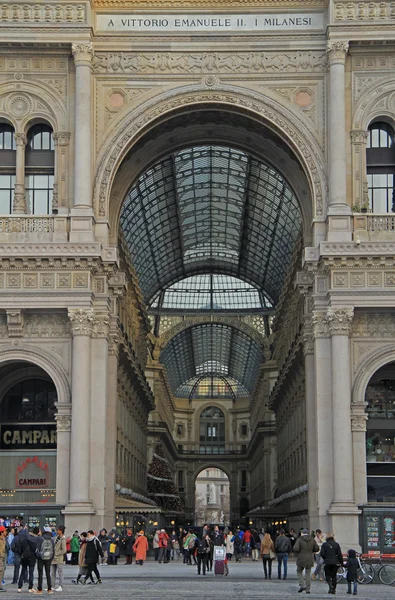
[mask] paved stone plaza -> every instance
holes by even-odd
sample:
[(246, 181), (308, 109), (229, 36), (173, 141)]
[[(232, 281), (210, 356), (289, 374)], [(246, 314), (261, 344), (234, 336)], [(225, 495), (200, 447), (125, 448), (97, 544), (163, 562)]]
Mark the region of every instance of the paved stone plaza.
[[(84, 597), (105, 600), (122, 600), (126, 599), (143, 600), (159, 599), (163, 600), (193, 598), (240, 600), (244, 599), (252, 600), (256, 598), (275, 599), (304, 597), (304, 594), (297, 594), (298, 587), (295, 564), (289, 564), (289, 576), (287, 581), (279, 581), (274, 570), (274, 579), (266, 582), (263, 578), (262, 567), (260, 563), (245, 562), (240, 564), (231, 563), (229, 576), (225, 578), (216, 577), (210, 572), (206, 577), (198, 576), (195, 567), (186, 566), (179, 562), (160, 565), (149, 560), (142, 568), (135, 565), (100, 568), (103, 585), (74, 586), (71, 582), (79, 568), (69, 566), (65, 567), (65, 585), (62, 593), (55, 594), (64, 600)], [(358, 587), (358, 597), (366, 599), (393, 600), (395, 593), (394, 588), (378, 584), (371, 584)], [(327, 598), (327, 583), (313, 582), (310, 598)], [(17, 593), (16, 586), (7, 585), (7, 594), (3, 594), (2, 598), (24, 597), (28, 595), (26, 586), (22, 595)], [(338, 585), (337, 596), (346, 597), (347, 585)]]

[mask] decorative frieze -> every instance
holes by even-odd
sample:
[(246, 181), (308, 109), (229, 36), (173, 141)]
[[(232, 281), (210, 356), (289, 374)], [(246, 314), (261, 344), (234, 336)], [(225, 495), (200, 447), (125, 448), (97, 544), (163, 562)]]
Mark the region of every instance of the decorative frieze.
[(0, 72), (7, 72), (14, 77), (15, 80), (20, 82), (29, 77), (29, 73), (68, 73), (68, 56), (34, 56), (34, 57), (11, 54), (7, 50), (3, 49), (0, 58)]
[(92, 65), (93, 72), (98, 74), (107, 73), (112, 74), (133, 73), (158, 75), (183, 73), (184, 74), (202, 74), (209, 73), (234, 74), (257, 73), (278, 74), (299, 72), (304, 73), (323, 72), (326, 67), (326, 54), (318, 51), (304, 51), (284, 53), (272, 52), (232, 52), (190, 52), (149, 52), (145, 53), (131, 52), (97, 52), (93, 58)]
[(90, 290), (90, 272), (78, 270), (73, 272), (69, 271), (47, 272), (35, 272), (33, 270), (20, 272), (14, 271), (9, 271), (0, 274), (0, 290), (19, 290), (27, 292), (40, 290), (47, 291), (54, 290), (61, 291), (66, 289), (85, 290)]
[(369, 271), (364, 271), (363, 269), (347, 271), (348, 270), (333, 270), (331, 274), (332, 284), (332, 289), (348, 289), (371, 288), (384, 288), (386, 289), (395, 287), (395, 271), (391, 270), (376, 269)]
[(351, 331), (352, 337), (373, 338), (395, 338), (395, 315), (389, 312), (367, 312), (357, 311), (354, 318)]
[(15, 3), (9, 4), (0, 4), (0, 23), (8, 23), (12, 24), (17, 23), (39, 24), (86, 23), (86, 8), (85, 4), (56, 4), (48, 3), (44, 4), (34, 3)]
[(334, 2), (334, 21), (379, 21), (395, 19), (395, 2), (389, 1), (377, 1), (373, 2), (369, 0), (359, 0), (352, 2)]
[(87, 308), (85, 309), (79, 308), (77, 309), (69, 309), (68, 314), (70, 321), (71, 325), (71, 329), (73, 336), (80, 335), (91, 336), (93, 329), (95, 323), (94, 312), (92, 308)]
[(345, 307), (341, 308), (329, 308), (327, 312), (327, 320), (329, 332), (333, 335), (349, 335), (351, 331), (351, 325), (354, 313), (354, 309), (351, 307)]
[(24, 321), (23, 336), (31, 338), (50, 338), (69, 337), (70, 333), (70, 323), (66, 314), (42, 314), (26, 313)]

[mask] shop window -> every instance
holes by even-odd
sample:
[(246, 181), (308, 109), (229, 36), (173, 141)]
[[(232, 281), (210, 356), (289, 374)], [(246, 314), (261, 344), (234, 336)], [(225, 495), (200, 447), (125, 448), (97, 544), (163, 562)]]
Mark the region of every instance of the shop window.
[(25, 185), (27, 209), (28, 213), (35, 214), (48, 214), (52, 213), (52, 206), (54, 179), (54, 144), (53, 140), (52, 129), (46, 125), (40, 124), (32, 127), (29, 132), (26, 153)]
[(202, 411), (200, 418), (200, 453), (220, 453), (224, 451), (225, 441), (225, 417), (223, 412), (217, 407), (208, 407)]
[(0, 214), (11, 214), (14, 195), (16, 163), (16, 150), (14, 130), (12, 126), (0, 122)]
[[(368, 416), (366, 438), (367, 483), (368, 489), (368, 501), (373, 502), (395, 502), (395, 368), (395, 364), (390, 364), (382, 368), (372, 379), (367, 388), (366, 394), (367, 412)], [(380, 377), (381, 372), (384, 376)]]
[(369, 200), (371, 210), (376, 213), (383, 213), (394, 212), (395, 208), (394, 201), (395, 154), (394, 131), (390, 125), (384, 122), (376, 122), (369, 127), (367, 145), (367, 173)]
[(55, 404), (57, 400), (56, 388), (51, 381), (40, 379), (30, 379), (19, 383), (13, 386), (4, 396), (0, 406), (0, 422), (43, 422), (54, 421), (56, 409)]

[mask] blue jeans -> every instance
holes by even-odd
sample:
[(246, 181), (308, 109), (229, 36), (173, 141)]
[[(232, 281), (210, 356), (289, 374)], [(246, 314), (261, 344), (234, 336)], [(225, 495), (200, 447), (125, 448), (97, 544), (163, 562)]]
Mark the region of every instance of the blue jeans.
[(281, 567), (283, 563), (283, 572), (284, 580), (287, 576), (287, 571), (288, 553), (277, 553), (278, 567), (278, 578), (281, 578)]
[(353, 593), (356, 594), (357, 594), (358, 583), (356, 579), (355, 581), (351, 582), (352, 581), (347, 581), (348, 585), (348, 593), (351, 593), (351, 584), (353, 584)]

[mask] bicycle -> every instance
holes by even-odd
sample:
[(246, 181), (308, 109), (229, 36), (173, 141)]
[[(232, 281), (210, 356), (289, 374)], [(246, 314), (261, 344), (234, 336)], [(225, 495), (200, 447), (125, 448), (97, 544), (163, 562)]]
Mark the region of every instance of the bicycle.
[[(357, 580), (362, 585), (371, 583), (373, 581), (375, 572), (374, 568), (369, 564), (365, 562), (358, 557), (357, 558), (359, 565)], [(346, 582), (347, 578), (347, 570), (343, 565), (338, 569), (337, 576), (337, 582), (340, 583), (344, 579)]]
[(365, 564), (370, 567), (372, 575), (372, 581), (376, 573), (381, 583), (385, 585), (391, 585), (395, 583), (395, 564), (387, 564), (382, 560), (389, 559), (395, 559), (394, 555), (386, 555), (382, 554), (377, 560), (377, 564), (373, 565)]

